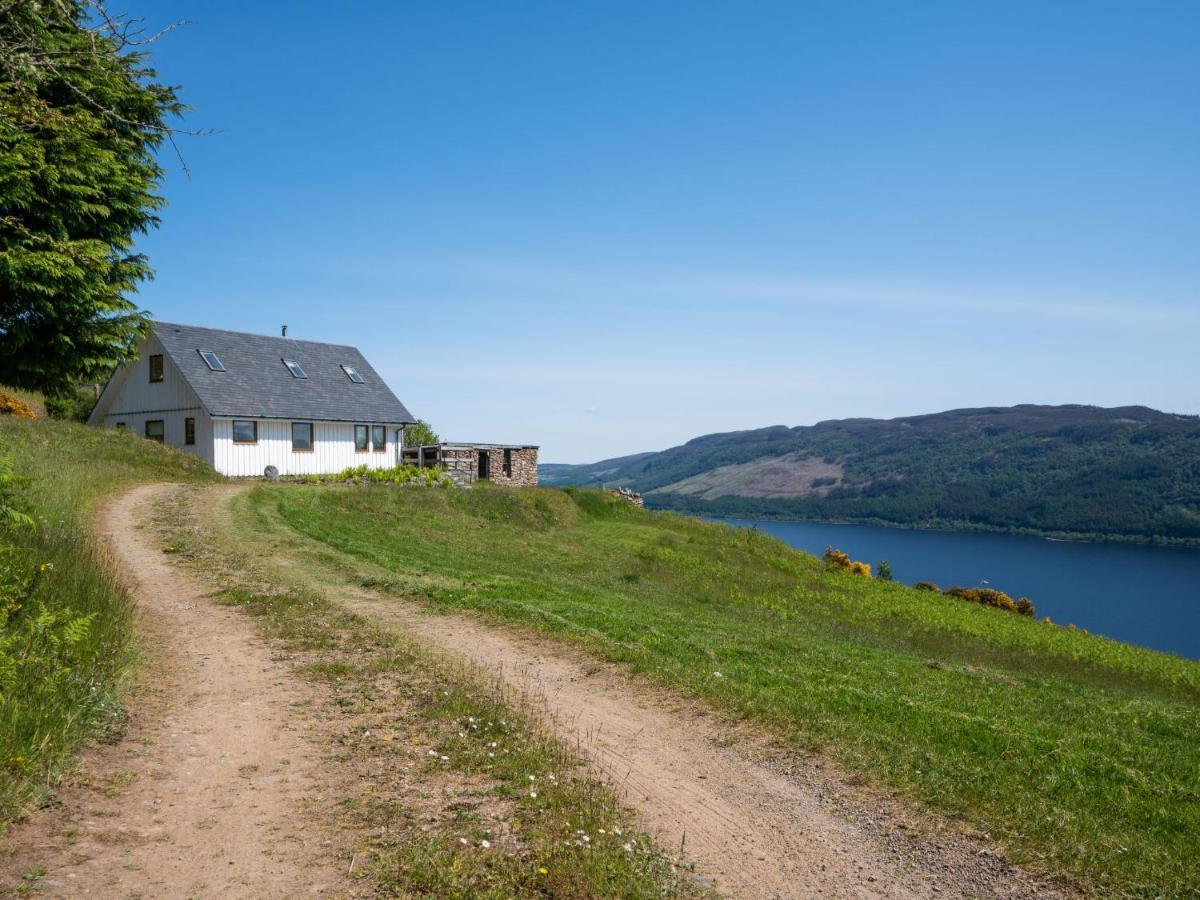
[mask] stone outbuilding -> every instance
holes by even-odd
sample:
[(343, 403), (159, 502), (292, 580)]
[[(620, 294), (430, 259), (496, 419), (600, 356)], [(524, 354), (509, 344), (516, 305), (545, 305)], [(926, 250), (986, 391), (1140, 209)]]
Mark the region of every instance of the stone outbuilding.
[(442, 466), (452, 480), (462, 483), (484, 480), (511, 486), (535, 486), (538, 482), (537, 465), (538, 447), (534, 445), (517, 445), (482, 443), (443, 442), (439, 444), (419, 446), (404, 446), (402, 450), (402, 462), (423, 467)]

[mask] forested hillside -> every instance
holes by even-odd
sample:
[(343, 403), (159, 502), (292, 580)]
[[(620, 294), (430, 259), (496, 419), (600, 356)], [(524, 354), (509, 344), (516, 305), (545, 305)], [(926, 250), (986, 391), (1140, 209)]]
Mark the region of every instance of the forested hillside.
[(1200, 544), (1200, 419), (1139, 407), (1025, 406), (967, 409), (890, 420), (848, 419), (791, 428), (783, 426), (702, 436), (672, 449), (578, 466), (543, 465), (540, 471), (543, 484), (628, 486), (645, 494), (648, 505), (702, 514), (876, 522), (919, 526), (1031, 531), (1040, 533)]

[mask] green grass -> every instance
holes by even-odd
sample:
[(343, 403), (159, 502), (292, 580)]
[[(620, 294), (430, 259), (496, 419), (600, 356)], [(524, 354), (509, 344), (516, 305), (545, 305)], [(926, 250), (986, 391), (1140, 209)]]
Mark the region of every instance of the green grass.
[[(405, 770), (426, 789), (452, 796), (451, 815), (422, 816), (404, 800), (387, 799), (404, 793), (394, 785), (372, 784), (372, 797), (343, 797), (344, 813), (380, 837), (368, 847), (368, 867), (376, 881), (374, 892), (387, 895), (474, 898), (550, 895), (563, 898), (696, 896), (645, 836), (632, 828), (627, 813), (607, 790), (591, 780), (568, 751), (531, 722), (496, 686), (404, 639), (305, 591), (259, 593), (233, 588), (222, 599), (246, 610), (292, 653), (309, 653), (302, 674), (325, 685), (344, 724), (336, 741), (341, 760), (356, 758), (361, 772), (378, 770), (380, 763)], [(477, 813), (481, 806), (491, 811), (487, 818)]]
[[(10, 457), (18, 478), (11, 502), (35, 520), (34, 526), (0, 525), (0, 568), (38, 572), (32, 591), (6, 620), (0, 615), (0, 642), (7, 638), (14, 642), (0, 655), (16, 662), (15, 680), (8, 689), (0, 689), (0, 830), (41, 798), (82, 740), (120, 726), (122, 714), (117, 691), (131, 663), (134, 633), (131, 604), (107, 557), (91, 535), (88, 521), (96, 501), (115, 487), (136, 482), (163, 480), (199, 480), (213, 477), (210, 469), (194, 458), (130, 435), (45, 419), (26, 420), (0, 417), (0, 457)], [(87, 625), (75, 641), (63, 641), (71, 621)]]
[(265, 566), (254, 542), (262, 537), (237, 518), (198, 523), (193, 493), (184, 488), (156, 510), (156, 527), (171, 542), (178, 561), (195, 569), (218, 590), (219, 600), (244, 610), (276, 644), (295, 671), (318, 687), (313, 716), (325, 724), (327, 754), (321, 769), (333, 777), (320, 791), (338, 793), (339, 819), (348, 827), (339, 844), (352, 844), (360, 876), (374, 884), (358, 886), (382, 896), (469, 898), (552, 897), (567, 898), (645, 898), (710, 896), (660, 854), (649, 837), (636, 830), (612, 791), (589, 776), (575, 755), (540, 727), (524, 705), (491, 677), (433, 652), (426, 646), (329, 601), (300, 574), (283, 575)]
[(629, 507), (601, 493), (481, 488), (470, 491), (264, 486), (248, 497), (247, 509), (260, 529), (289, 527), (324, 544), (348, 573), (384, 592), (421, 597), (438, 607), (468, 609), (571, 641), (684, 693), (702, 698), (730, 715), (764, 724), (795, 746), (828, 752), (845, 765), (989, 836), (1017, 859), (1102, 893), (1174, 897), (1200, 889), (1200, 664), (948, 598), (825, 569), (822, 562), (762, 534)]

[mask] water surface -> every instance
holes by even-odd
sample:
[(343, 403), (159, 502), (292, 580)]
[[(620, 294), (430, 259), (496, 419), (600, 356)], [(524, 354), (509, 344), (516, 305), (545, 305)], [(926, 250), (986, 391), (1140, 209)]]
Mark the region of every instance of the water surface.
[(819, 555), (828, 545), (843, 550), (854, 559), (876, 564), (886, 558), (897, 580), (909, 583), (925, 579), (943, 586), (993, 586), (1015, 598), (1027, 595), (1035, 604), (1038, 617), (1050, 616), (1055, 622), (1077, 626), (1124, 641), (1200, 660), (1200, 550), (1171, 549), (1138, 545), (1070, 542), (1000, 534), (943, 532), (858, 525), (735, 519), (722, 519), (731, 524), (758, 528), (794, 546)]

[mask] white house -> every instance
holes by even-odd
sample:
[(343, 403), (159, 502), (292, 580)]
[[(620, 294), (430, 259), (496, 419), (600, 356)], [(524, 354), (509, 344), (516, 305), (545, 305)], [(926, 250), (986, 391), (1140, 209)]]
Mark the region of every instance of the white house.
[(122, 365), (108, 382), (89, 419), (89, 424), (132, 431), (199, 456), (225, 476), (262, 476), (269, 465), (284, 475), (338, 472), (350, 466), (389, 467), (400, 462), (403, 426), (416, 421), (355, 347), (157, 322), (151, 334), (141, 343), (138, 360)]

